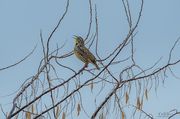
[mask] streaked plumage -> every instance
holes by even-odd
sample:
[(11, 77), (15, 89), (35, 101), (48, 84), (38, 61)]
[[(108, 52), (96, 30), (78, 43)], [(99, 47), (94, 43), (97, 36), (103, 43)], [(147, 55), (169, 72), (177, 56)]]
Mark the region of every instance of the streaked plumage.
[(96, 59), (94, 55), (85, 47), (83, 38), (79, 36), (75, 36), (74, 38), (75, 38), (74, 55), (75, 54), (77, 58), (81, 60), (81, 61), (85, 63), (85, 65), (88, 65), (88, 63), (91, 63), (96, 66), (96, 67), (99, 71), (99, 68), (96, 62)]

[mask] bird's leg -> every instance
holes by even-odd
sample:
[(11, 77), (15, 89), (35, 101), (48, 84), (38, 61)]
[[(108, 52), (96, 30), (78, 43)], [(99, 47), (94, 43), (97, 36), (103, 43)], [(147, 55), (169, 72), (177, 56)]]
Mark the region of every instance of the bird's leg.
[(88, 63), (85, 63), (84, 66), (85, 68), (88, 67)]
[[(83, 67), (80, 71), (83, 71), (87, 66), (88, 68), (88, 63), (85, 63)], [(83, 74), (83, 72), (80, 73)]]

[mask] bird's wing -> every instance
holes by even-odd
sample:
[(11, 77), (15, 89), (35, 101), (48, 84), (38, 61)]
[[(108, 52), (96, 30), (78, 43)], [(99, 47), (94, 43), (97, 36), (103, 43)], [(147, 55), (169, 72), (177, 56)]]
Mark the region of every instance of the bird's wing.
[(99, 70), (100, 69), (96, 62), (96, 59), (94, 55), (85, 47), (84, 46), (84, 50), (88, 55), (88, 61), (94, 65), (95, 65), (95, 67)]
[(88, 51), (87, 53), (86, 49), (89, 50), (87, 48), (80, 46), (78, 46), (78, 50), (81, 56), (85, 58), (86, 59), (88, 59)]
[(89, 60), (90, 58), (91, 62), (95, 63), (93, 62), (97, 60), (96, 59), (94, 55), (85, 47), (84, 46), (84, 51), (85, 51), (88, 57)]

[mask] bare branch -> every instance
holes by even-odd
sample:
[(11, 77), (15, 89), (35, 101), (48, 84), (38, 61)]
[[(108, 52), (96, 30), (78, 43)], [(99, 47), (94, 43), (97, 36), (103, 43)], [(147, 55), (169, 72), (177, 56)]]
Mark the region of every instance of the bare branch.
[(30, 53), (21, 60), (13, 64), (3, 68), (0, 68), (0, 71), (8, 69), (17, 65), (21, 63), (27, 59), (29, 56), (30, 58), (30, 54), (31, 56), (35, 50), (37, 45), (36, 45)]
[(47, 52), (46, 53), (48, 57), (49, 54), (49, 47), (50, 43), (49, 45), (51, 38), (58, 28), (62, 21), (66, 15), (68, 11), (69, 5), (69, 0), (67, 0), (67, 2), (66, 6), (65, 11), (62, 16), (58, 22), (58, 23), (51, 33), (48, 38), (46, 48), (47, 46)]

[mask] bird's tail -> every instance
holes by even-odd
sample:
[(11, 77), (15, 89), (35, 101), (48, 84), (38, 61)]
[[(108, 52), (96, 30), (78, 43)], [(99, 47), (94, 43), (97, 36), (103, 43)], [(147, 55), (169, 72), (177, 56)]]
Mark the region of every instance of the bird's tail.
[(99, 65), (98, 67), (97, 63), (94, 63), (95, 67), (99, 70), (100, 70)]

